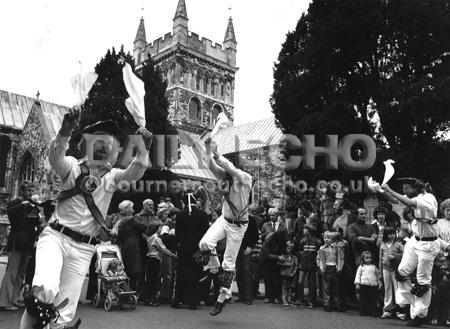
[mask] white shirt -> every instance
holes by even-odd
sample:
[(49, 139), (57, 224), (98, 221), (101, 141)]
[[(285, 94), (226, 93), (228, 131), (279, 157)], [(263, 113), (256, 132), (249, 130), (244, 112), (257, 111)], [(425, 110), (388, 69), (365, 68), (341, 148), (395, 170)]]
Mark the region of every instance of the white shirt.
[[(117, 188), (120, 181), (125, 181), (130, 182), (141, 178), (148, 166), (148, 153), (142, 154), (138, 154), (126, 169), (113, 168), (100, 179), (100, 185), (91, 193), (96, 205), (104, 217), (106, 216), (110, 203), (112, 197)], [(58, 220), (60, 224), (80, 233), (95, 236), (99, 234), (101, 228), (94, 218), (90, 211), (82, 194), (80, 193), (66, 200), (58, 201), (54, 212), (49, 222)], [(62, 181), (60, 188), (61, 191), (70, 189), (74, 187), (76, 178), (81, 174), (80, 162), (75, 158), (71, 156), (65, 156), (68, 145), (69, 137), (62, 137), (58, 134), (50, 143), (49, 156), (49, 162), (58, 175), (61, 177)]]
[(450, 243), (450, 220), (448, 220), (444, 218), (440, 219), (439, 219), (436, 225), (437, 227), (438, 232), (438, 236), (443, 240)]
[[(216, 164), (213, 164), (214, 161), (211, 155), (209, 162), (210, 170), (215, 171), (211, 166), (217, 165), (223, 169), (229, 174), (233, 177), (233, 183), (230, 189), (229, 198), (236, 208), (240, 213), (241, 213), (246, 207), (248, 211), (249, 196), (251, 191), (252, 185), (252, 176), (248, 173), (236, 168), (229, 160), (222, 156), (221, 156), (216, 160)], [(236, 216), (231, 209), (228, 203), (224, 200), (222, 208), (222, 216), (229, 218), (236, 218)], [(247, 210), (239, 220), (248, 220), (248, 212)]]
[[(414, 210), (414, 214), (415, 218), (420, 218), (432, 220), (436, 218), (437, 214), (438, 204), (436, 199), (433, 194), (427, 193), (423, 193), (411, 199), (417, 202), (417, 206)], [(423, 237), (434, 237), (438, 236), (438, 231), (436, 225), (432, 225), (428, 223), (423, 223), (415, 219), (411, 222), (411, 229), (416, 236)]]

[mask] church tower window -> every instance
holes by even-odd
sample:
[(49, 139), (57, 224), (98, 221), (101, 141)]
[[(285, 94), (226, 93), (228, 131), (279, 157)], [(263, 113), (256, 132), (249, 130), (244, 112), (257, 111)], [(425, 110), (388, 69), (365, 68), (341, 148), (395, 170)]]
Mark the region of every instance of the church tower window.
[(201, 108), (200, 103), (198, 99), (194, 97), (194, 98), (191, 99), (189, 105), (189, 118), (192, 120), (201, 121)]
[(211, 127), (214, 127), (215, 123), (216, 125), (218, 115), (222, 112), (222, 108), (219, 105), (215, 104), (212, 110), (211, 117)]
[(200, 81), (201, 79), (199, 75), (197, 73), (196, 78), (196, 90), (200, 90)]
[(208, 79), (206, 76), (205, 79), (203, 81), (203, 93), (206, 94), (208, 93)]

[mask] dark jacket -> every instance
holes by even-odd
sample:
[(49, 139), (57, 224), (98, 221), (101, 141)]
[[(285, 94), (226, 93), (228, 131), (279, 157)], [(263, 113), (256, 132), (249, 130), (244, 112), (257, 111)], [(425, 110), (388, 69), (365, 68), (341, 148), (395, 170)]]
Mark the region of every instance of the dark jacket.
[(204, 211), (200, 210), (196, 207), (192, 207), (192, 212), (189, 216), (188, 208), (185, 209), (177, 215), (175, 227), (175, 233), (178, 244), (178, 254), (179, 258), (187, 257), (192, 260), (192, 255), (199, 249), (199, 243), (209, 227), (208, 215)]
[(257, 223), (253, 215), (249, 215), (249, 222), (241, 244), (240, 250), (242, 251), (248, 247), (252, 249), (254, 248), (258, 240), (259, 234), (258, 230)]
[(129, 275), (135, 274), (144, 271), (143, 262), (143, 254), (141, 241), (142, 237), (142, 233), (146, 230), (147, 226), (136, 216), (130, 216), (122, 219), (118, 229), (118, 240), (126, 273)]
[[(275, 232), (275, 230), (272, 226), (272, 222), (271, 221), (267, 221), (269, 222), (264, 223), (261, 229), (261, 235), (264, 241), (266, 239), (268, 235)], [(284, 221), (280, 221), (277, 230), (277, 232), (280, 232), (284, 234), (287, 240), (288, 236), (288, 232), (285, 224)]]
[(7, 212), (11, 227), (11, 229), (8, 241), (8, 250), (12, 250), (27, 251), (31, 252), (38, 234), (38, 228), (40, 224), (39, 217), (39, 210), (36, 206), (30, 205), (26, 206), (22, 204), (23, 200), (21, 199), (15, 199), (7, 204)]
[(263, 244), (261, 250), (260, 259), (262, 263), (271, 263), (276, 264), (279, 256), (285, 253), (286, 245), (286, 236), (283, 231), (277, 231), (277, 232), (269, 234)]

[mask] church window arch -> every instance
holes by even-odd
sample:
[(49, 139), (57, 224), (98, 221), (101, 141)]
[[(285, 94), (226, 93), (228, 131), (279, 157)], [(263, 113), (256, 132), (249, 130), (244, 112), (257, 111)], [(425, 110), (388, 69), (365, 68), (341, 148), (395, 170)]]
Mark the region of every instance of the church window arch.
[(207, 127), (209, 125), (211, 112), (211, 107), (209, 103), (207, 102), (206, 101), (203, 105), (203, 125), (204, 123)]
[(189, 119), (197, 121), (201, 121), (201, 105), (199, 100), (196, 97), (192, 97), (189, 103)]
[(32, 156), (31, 152), (27, 151), (23, 155), (20, 167), (19, 174), (19, 179), (20, 183), (24, 181), (25, 180), (34, 181), (35, 173), (35, 169), (33, 156)]
[(201, 78), (198, 72), (197, 71), (196, 78), (196, 90), (200, 90), (201, 80)]
[(206, 75), (203, 81), (203, 93), (206, 94), (208, 93), (208, 87), (209, 79)]
[(213, 107), (211, 114), (211, 127), (214, 127), (215, 123), (216, 125), (218, 115), (223, 111), (221, 106), (217, 104), (216, 103)]

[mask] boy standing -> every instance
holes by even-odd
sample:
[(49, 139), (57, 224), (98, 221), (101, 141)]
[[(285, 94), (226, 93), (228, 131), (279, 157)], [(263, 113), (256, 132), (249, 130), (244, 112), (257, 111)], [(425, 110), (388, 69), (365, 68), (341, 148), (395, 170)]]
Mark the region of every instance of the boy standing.
[(340, 248), (333, 244), (333, 232), (327, 231), (324, 235), (325, 244), (319, 248), (317, 259), (318, 257), (319, 268), (322, 275), (323, 289), (323, 303), (326, 311), (331, 313), (332, 307), (331, 300), (334, 300), (334, 305), (338, 311), (342, 311), (339, 295), (338, 286), (338, 278), (343, 268), (344, 258), (341, 248)]

